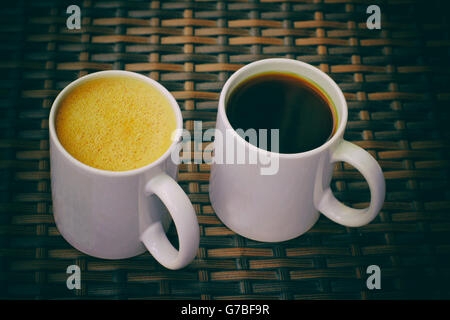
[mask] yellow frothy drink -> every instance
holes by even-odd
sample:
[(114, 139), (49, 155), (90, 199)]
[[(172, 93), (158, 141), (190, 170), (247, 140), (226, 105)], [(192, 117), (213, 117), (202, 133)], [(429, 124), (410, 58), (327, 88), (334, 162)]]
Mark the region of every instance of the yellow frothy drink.
[(176, 118), (170, 102), (157, 88), (142, 80), (121, 76), (112, 76), (91, 80), (83, 83), (72, 90), (63, 100), (56, 115), (56, 130), (58, 138), (63, 146), (73, 157), (87, 165), (95, 168), (112, 171), (127, 171), (145, 166), (153, 162), (166, 152), (172, 143), (171, 136), (176, 127)]

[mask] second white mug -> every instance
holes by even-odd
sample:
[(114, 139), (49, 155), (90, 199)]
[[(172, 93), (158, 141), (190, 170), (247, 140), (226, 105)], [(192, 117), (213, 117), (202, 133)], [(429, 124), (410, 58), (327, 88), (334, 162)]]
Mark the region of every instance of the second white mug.
[[(220, 131), (222, 136), (228, 139), (227, 143), (215, 144), (215, 155), (224, 159), (235, 158), (227, 163), (212, 163), (209, 189), (211, 203), (217, 215), (224, 224), (237, 233), (251, 239), (271, 242), (282, 241), (294, 238), (308, 231), (318, 220), (320, 212), (332, 220), (346, 226), (355, 227), (367, 224), (378, 214), (383, 204), (385, 195), (385, 182), (380, 166), (370, 154), (358, 146), (343, 139), (344, 132), (347, 122), (348, 109), (343, 93), (334, 81), (326, 74), (313, 66), (296, 60), (284, 59), (267, 59), (254, 62), (240, 69), (229, 78), (220, 95), (216, 125), (216, 130)], [(330, 98), (336, 109), (338, 119), (337, 130), (331, 138), (319, 147), (302, 153), (285, 154), (269, 152), (252, 145), (241, 137), (231, 125), (226, 115), (226, 105), (232, 91), (242, 82), (252, 76), (266, 72), (277, 72), (295, 74), (316, 85)], [(371, 198), (369, 206), (363, 209), (355, 209), (347, 206), (336, 199), (331, 190), (330, 185), (334, 163), (339, 161), (347, 162), (360, 171), (367, 181), (371, 192)], [(272, 169), (277, 171), (264, 174), (264, 169), (271, 169), (263, 162), (242, 164), (237, 160), (238, 155), (234, 153), (234, 146), (245, 150), (247, 154), (256, 154), (276, 164)]]

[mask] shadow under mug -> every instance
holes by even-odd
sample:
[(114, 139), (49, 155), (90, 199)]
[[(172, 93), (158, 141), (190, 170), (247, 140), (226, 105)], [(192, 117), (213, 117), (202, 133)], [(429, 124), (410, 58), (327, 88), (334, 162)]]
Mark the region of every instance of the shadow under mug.
[[(62, 236), (74, 247), (82, 252), (95, 257), (110, 259), (120, 259), (132, 257), (141, 254), (147, 249), (161, 264), (170, 269), (179, 269), (190, 263), (196, 255), (199, 245), (199, 227), (195, 211), (189, 199), (182, 189), (175, 181), (178, 166), (172, 162), (170, 155), (180, 138), (183, 125), (181, 111), (174, 97), (159, 83), (145, 76), (133, 72), (114, 70), (93, 73), (80, 78), (63, 89), (56, 98), (51, 108), (49, 120), (51, 177), (53, 208), (56, 225)], [(61, 102), (72, 89), (86, 81), (112, 76), (123, 76), (143, 80), (161, 92), (170, 102), (175, 114), (177, 131), (170, 147), (159, 159), (143, 167), (127, 171), (110, 171), (93, 168), (77, 160), (65, 150), (58, 139), (55, 128), (55, 118)], [(173, 220), (178, 233), (179, 249), (173, 247), (165, 233), (171, 222), (170, 216)]]
[[(212, 163), (209, 188), (211, 203), (217, 215), (223, 223), (238, 234), (254, 240), (273, 242), (289, 240), (306, 232), (317, 222), (320, 212), (332, 220), (345, 226), (356, 227), (369, 223), (379, 212), (383, 204), (385, 195), (385, 183), (382, 171), (375, 159), (367, 152), (358, 146), (343, 139), (344, 132), (347, 122), (348, 109), (343, 93), (336, 83), (324, 72), (308, 64), (296, 60), (275, 58), (257, 61), (244, 66), (233, 74), (225, 84), (221, 92), (219, 101), (216, 128), (228, 142), (219, 144), (215, 143), (214, 151), (215, 157)], [(336, 109), (338, 121), (336, 131), (330, 139), (320, 146), (307, 152), (289, 154), (275, 153), (258, 148), (242, 138), (230, 124), (226, 112), (226, 102), (234, 88), (250, 77), (263, 72), (284, 72), (297, 75), (316, 85), (330, 98)], [(367, 181), (370, 189), (371, 197), (369, 207), (362, 209), (356, 209), (346, 206), (335, 198), (330, 187), (334, 163), (340, 161), (347, 162), (359, 170)], [(252, 163), (239, 163), (238, 154), (234, 152), (235, 148), (245, 150), (247, 159), (251, 153), (271, 161), (277, 161), (277, 171), (273, 174), (261, 174), (268, 164), (262, 162)], [(227, 162), (217, 163), (217, 156), (222, 160), (227, 158)]]

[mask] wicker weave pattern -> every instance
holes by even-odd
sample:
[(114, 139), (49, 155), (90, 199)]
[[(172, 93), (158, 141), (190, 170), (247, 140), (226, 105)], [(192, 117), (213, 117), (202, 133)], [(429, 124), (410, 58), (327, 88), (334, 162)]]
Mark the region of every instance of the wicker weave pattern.
[[(426, 6), (410, 1), (305, 0), (292, 2), (275, 0), (248, 1), (11, 1), (0, 10), (1, 57), (0, 108), (0, 298), (20, 298), (241, 299), (309, 299), (450, 298), (450, 254), (449, 119), (449, 22), (444, 3), (427, 1)], [(67, 244), (59, 234), (53, 220), (49, 173), (48, 112), (54, 98), (61, 89), (76, 78), (97, 70), (120, 69), (139, 72), (159, 81), (172, 92), (182, 108), (186, 129), (193, 130), (195, 120), (203, 120), (203, 129), (214, 128), (219, 93), (224, 83), (233, 72), (249, 62), (268, 57), (284, 57), (305, 61), (328, 73), (344, 91), (349, 107), (349, 117), (346, 138), (371, 152), (383, 168), (387, 184), (386, 202), (378, 218), (363, 228), (345, 228), (322, 216), (312, 230), (297, 239), (277, 244), (255, 242), (238, 236), (224, 226), (215, 215), (208, 199), (209, 166), (205, 164), (181, 165), (178, 180), (193, 202), (200, 223), (201, 241), (197, 259), (182, 271), (167, 271), (148, 254), (122, 261), (101, 260), (84, 255)], [(338, 198), (355, 207), (365, 207), (370, 197), (367, 185), (356, 169), (341, 163), (336, 168), (332, 186)], [(80, 265), (82, 272), (82, 289), (70, 291), (66, 287), (66, 267), (72, 264)], [(382, 290), (368, 290), (366, 286), (366, 267), (372, 264), (380, 265), (382, 272)], [(82, 30), (66, 29), (66, 7), (77, 3), (82, 9)], [(369, 4), (379, 4), (382, 11), (382, 30), (368, 30), (366, 9)], [(173, 227), (169, 234), (176, 241), (176, 233)]]

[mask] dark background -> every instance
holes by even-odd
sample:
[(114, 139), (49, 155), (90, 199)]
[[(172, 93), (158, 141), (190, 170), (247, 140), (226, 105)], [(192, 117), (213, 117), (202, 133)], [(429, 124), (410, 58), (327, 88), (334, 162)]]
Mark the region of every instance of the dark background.
[[(363, 299), (437, 299), (450, 297), (450, 248), (449, 123), (450, 119), (449, 16), (445, 1), (370, 1), (328, 0), (288, 2), (275, 0), (251, 1), (2, 1), (0, 12), (0, 245), (0, 299), (91, 299)], [(280, 243), (261, 243), (238, 236), (224, 226), (215, 215), (208, 198), (209, 165), (180, 165), (179, 181), (195, 207), (200, 224), (201, 242), (197, 258), (186, 268), (175, 272), (163, 268), (148, 254), (126, 260), (110, 261), (89, 257), (72, 248), (59, 234), (53, 221), (49, 172), (48, 133), (48, 111), (58, 92), (77, 77), (100, 70), (119, 69), (139, 72), (159, 81), (173, 93), (182, 108), (185, 128), (193, 130), (193, 120), (203, 120), (203, 130), (214, 127), (219, 92), (227, 78), (241, 66), (256, 60), (272, 57), (285, 57), (308, 62), (328, 73), (344, 91), (349, 107), (349, 119), (345, 138), (363, 147), (376, 157), (384, 171), (387, 185), (386, 202), (379, 216), (369, 225), (359, 228), (345, 228), (323, 217), (309, 232), (293, 240)], [(367, 184), (353, 167), (340, 163), (336, 168), (332, 186), (338, 198), (355, 207), (367, 206), (370, 196)], [(66, 267), (78, 264), (82, 271), (82, 289), (69, 291), (66, 287)], [(82, 30), (68, 30), (66, 9), (71, 3), (81, 6)], [(368, 30), (366, 8), (371, 4), (379, 4), (382, 14), (381, 30)], [(381, 267), (381, 290), (367, 290), (366, 267), (373, 264)], [(176, 242), (176, 232), (172, 226), (170, 236)]]

